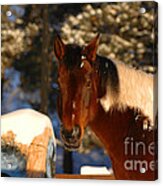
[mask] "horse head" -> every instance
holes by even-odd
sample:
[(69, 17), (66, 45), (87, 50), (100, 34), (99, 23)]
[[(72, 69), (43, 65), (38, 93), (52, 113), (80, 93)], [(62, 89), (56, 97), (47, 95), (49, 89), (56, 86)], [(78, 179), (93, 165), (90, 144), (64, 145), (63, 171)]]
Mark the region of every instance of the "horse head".
[(77, 45), (73, 44), (64, 44), (59, 35), (56, 35), (54, 41), (54, 53), (57, 60), (58, 70), (58, 82), (60, 93), (58, 99), (58, 112), (61, 122), (61, 136), (63, 141), (66, 148), (70, 150), (75, 150), (79, 148), (84, 132), (86, 126), (94, 115), (96, 108), (97, 93), (97, 89), (96, 82), (97, 84), (97, 79), (94, 67), (94, 64), (96, 60), (96, 54), (99, 41), (99, 34), (85, 47), (81, 47)]

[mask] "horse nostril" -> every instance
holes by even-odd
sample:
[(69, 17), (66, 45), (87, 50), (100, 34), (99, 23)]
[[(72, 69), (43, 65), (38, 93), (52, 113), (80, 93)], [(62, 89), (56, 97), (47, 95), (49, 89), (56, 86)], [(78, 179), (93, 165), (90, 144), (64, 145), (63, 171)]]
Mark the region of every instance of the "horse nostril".
[(63, 133), (66, 138), (72, 138), (72, 131), (68, 132), (70, 131), (64, 130), (64, 132)]
[(71, 134), (75, 137), (81, 138), (80, 137), (81, 133), (81, 129), (79, 125), (75, 125), (73, 128), (73, 134)]
[(72, 133), (73, 131), (72, 130), (70, 131), (66, 129), (63, 127), (61, 127), (61, 133), (64, 138), (71, 138), (72, 137)]
[(62, 128), (61, 127), (61, 132), (63, 139), (70, 140), (70, 141), (74, 140), (78, 140), (80, 138), (81, 134), (81, 129), (79, 125), (75, 125), (72, 130), (69, 131), (69, 130)]

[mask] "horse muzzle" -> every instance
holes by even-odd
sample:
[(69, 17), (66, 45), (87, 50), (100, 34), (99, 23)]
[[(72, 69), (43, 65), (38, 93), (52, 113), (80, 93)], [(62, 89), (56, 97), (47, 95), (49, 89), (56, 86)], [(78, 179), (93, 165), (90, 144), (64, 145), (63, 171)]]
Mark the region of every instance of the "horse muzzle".
[(61, 129), (61, 137), (64, 144), (64, 146), (67, 150), (72, 151), (78, 150), (80, 146), (81, 142), (80, 143), (81, 139), (80, 141), (81, 137), (81, 129), (79, 125), (75, 125), (71, 131), (70, 129), (70, 131), (66, 129), (62, 126)]

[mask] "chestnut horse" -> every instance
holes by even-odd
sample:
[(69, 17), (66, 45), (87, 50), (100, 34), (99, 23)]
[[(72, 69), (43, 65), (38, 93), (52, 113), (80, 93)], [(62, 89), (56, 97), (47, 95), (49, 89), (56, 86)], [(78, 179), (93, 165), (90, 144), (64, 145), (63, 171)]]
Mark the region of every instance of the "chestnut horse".
[(83, 136), (85, 127), (89, 125), (102, 142), (108, 153), (111, 159), (114, 173), (116, 179), (147, 180), (153, 180), (157, 178), (156, 163), (157, 165), (157, 156), (155, 152), (157, 133), (157, 127), (155, 123), (157, 106), (153, 106), (154, 100), (153, 92), (154, 86), (154, 76), (145, 73), (127, 66), (119, 62), (114, 62), (111, 60), (96, 54), (99, 42), (99, 34), (86, 46), (84, 48), (74, 44), (64, 44), (60, 37), (57, 34), (54, 41), (54, 52), (57, 59), (58, 69), (58, 82), (60, 90), (60, 95), (58, 99), (58, 112), (61, 122), (61, 135), (65, 148), (72, 150), (77, 150), (81, 143)]

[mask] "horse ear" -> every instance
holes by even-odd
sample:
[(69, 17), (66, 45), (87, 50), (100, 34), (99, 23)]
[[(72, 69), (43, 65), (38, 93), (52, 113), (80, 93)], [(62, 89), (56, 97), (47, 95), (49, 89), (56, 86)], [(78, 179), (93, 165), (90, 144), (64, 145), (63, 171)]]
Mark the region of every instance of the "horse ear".
[(65, 54), (65, 45), (58, 34), (56, 34), (54, 40), (54, 53), (58, 61), (62, 61), (63, 58)]
[(96, 60), (96, 55), (97, 49), (99, 44), (100, 34), (98, 34), (84, 49), (82, 53), (88, 60), (92, 62)]

